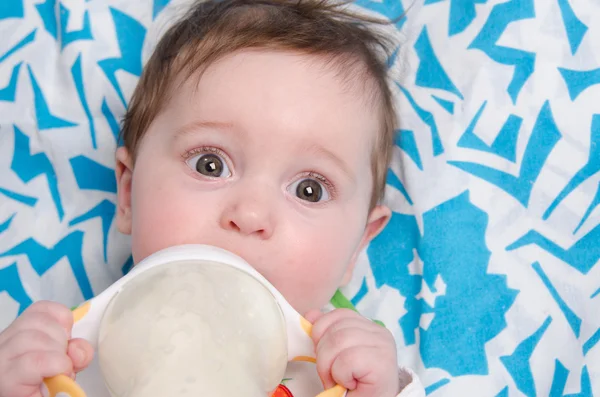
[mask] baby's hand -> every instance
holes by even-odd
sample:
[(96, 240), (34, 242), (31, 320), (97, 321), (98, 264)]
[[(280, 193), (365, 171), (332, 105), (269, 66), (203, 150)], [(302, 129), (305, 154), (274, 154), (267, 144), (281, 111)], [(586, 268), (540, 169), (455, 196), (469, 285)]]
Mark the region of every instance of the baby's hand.
[(71, 311), (66, 307), (57, 303), (44, 301), (35, 303), (30, 307), (6, 329), (0, 335), (0, 397), (41, 397), (40, 387), (44, 378), (62, 374), (71, 376), (85, 368), (90, 362), (93, 356), (93, 350), (90, 344), (82, 339), (76, 339), (70, 340), (73, 323), (73, 317)]
[(339, 309), (323, 315), (316, 311), (307, 312), (306, 319), (313, 323), (312, 338), (316, 347), (317, 370), (326, 390), (338, 384), (348, 389), (347, 397), (394, 397), (401, 391), (397, 363), (396, 345), (392, 335), (388, 330), (350, 310), (344, 309)]

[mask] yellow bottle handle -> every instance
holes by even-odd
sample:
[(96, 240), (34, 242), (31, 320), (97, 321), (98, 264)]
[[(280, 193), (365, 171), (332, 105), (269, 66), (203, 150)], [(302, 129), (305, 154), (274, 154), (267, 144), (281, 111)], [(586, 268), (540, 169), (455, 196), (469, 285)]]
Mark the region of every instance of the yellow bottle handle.
[(339, 385), (337, 385), (332, 388), (329, 389), (322, 392), (317, 396), (315, 397), (342, 397), (346, 396), (347, 390), (343, 387)]
[(44, 386), (42, 386), (42, 395), (45, 397), (57, 397), (61, 393), (70, 397), (86, 397), (86, 395), (82, 388), (72, 379), (65, 375), (58, 375), (53, 377), (44, 379)]

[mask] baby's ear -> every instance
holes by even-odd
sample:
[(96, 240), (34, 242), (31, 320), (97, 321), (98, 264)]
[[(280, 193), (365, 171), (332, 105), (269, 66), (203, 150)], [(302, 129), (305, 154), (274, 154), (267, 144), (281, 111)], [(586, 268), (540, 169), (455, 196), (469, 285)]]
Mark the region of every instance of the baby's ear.
[(115, 168), (117, 187), (117, 203), (116, 224), (119, 231), (124, 234), (131, 234), (132, 221), (131, 208), (131, 194), (133, 165), (132, 158), (128, 150), (124, 147), (118, 147), (116, 154), (116, 170)]
[(378, 205), (372, 209), (369, 215), (362, 239), (352, 257), (351, 261), (342, 281), (342, 285), (347, 285), (350, 281), (357, 261), (360, 254), (373, 239), (385, 228), (391, 217), (391, 210), (387, 207), (383, 205)]

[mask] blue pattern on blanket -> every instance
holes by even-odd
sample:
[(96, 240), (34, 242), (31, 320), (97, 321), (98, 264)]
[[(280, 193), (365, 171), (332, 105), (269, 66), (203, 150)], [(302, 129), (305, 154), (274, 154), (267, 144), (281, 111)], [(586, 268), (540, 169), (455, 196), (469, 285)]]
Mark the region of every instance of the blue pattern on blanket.
[[(342, 290), (365, 315), (383, 320), (398, 340), (400, 362), (417, 370), (430, 396), (592, 396), (600, 392), (600, 232), (600, 60), (596, 51), (600, 40), (600, 3), (596, 0), (356, 0), (357, 4), (368, 12), (394, 20), (390, 34), (398, 30), (400, 44), (388, 62), (401, 118), (396, 138), (397, 149), (388, 177), (386, 203), (394, 210), (389, 226), (368, 248), (350, 285)], [(116, 232), (113, 220), (116, 209), (113, 155), (118, 142), (119, 123), (156, 32), (176, 0), (132, 1), (122, 0), (5, 0), (0, 3), (0, 321), (0, 330), (36, 299), (53, 299), (72, 306), (102, 290), (132, 266), (127, 239)]]

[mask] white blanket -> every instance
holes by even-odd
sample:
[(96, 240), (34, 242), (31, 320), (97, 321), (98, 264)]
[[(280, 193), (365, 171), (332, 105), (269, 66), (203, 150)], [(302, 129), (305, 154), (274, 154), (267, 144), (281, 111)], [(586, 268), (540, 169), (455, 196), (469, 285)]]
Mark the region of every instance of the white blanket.
[[(385, 202), (395, 211), (390, 225), (367, 250), (350, 286), (342, 292), (366, 315), (384, 322), (394, 333), (399, 344), (400, 362), (418, 372), (430, 396), (600, 396), (600, 209), (600, 2), (595, 0), (357, 0), (368, 11), (394, 19), (408, 9), (407, 17), (396, 24), (401, 45), (390, 63), (401, 123)], [(115, 209), (114, 155), (118, 125), (143, 63), (166, 20), (168, 0), (0, 0), (0, 330), (35, 299), (53, 299), (72, 306), (103, 290), (131, 266), (127, 239), (116, 232), (113, 220)]]

